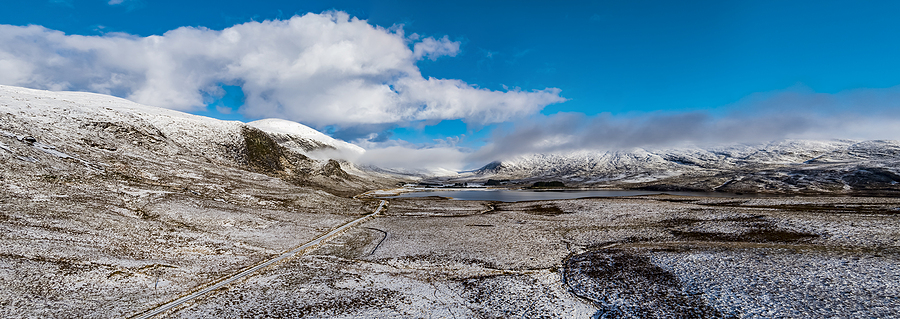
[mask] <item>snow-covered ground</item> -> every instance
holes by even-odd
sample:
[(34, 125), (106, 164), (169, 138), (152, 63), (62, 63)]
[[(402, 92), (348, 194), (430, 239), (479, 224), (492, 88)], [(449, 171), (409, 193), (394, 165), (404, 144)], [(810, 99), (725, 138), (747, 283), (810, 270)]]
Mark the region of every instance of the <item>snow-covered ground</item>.
[[(651, 318), (689, 317), (744, 318), (896, 317), (900, 312), (900, 305), (896, 304), (898, 272), (897, 214), (863, 212), (889, 210), (900, 205), (895, 198), (780, 198), (750, 199), (656, 196), (646, 197), (502, 203), (424, 199), (393, 200), (385, 216), (380, 217), (301, 258), (295, 259), (172, 315), (178, 318), (306, 317), (313, 318), (403, 318), (452, 317), (505, 318), (513, 317), (578, 318), (604, 317)], [(799, 210), (798, 205), (812, 205), (821, 209), (814, 212)], [(850, 214), (848, 206), (864, 210)]]

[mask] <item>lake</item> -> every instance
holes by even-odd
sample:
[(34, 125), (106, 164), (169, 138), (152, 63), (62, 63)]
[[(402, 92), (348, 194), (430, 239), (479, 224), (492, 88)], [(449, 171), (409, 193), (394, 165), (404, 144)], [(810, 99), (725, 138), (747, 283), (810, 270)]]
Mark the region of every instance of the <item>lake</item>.
[(476, 200), (510, 202), (545, 200), (553, 200), (598, 197), (613, 197), (666, 194), (685, 196), (714, 197), (753, 197), (746, 195), (739, 195), (727, 193), (699, 192), (672, 192), (629, 190), (519, 190), (497, 189), (455, 189), (451, 190), (434, 190), (403, 193), (395, 196), (379, 197), (383, 198), (414, 198), (434, 196), (447, 197), (457, 200)]

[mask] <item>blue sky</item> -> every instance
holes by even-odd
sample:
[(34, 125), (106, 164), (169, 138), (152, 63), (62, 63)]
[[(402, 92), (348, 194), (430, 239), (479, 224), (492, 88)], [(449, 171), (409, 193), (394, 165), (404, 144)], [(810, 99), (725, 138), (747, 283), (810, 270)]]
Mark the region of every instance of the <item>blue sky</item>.
[[(253, 21), (282, 20), (311, 13), (339, 11), (392, 31), (401, 26), (409, 48), (428, 36), (459, 48), (418, 58), (413, 63), (424, 78), (460, 80), (471, 88), (497, 92), (530, 92), (558, 88), (519, 113), (491, 121), (477, 121), (484, 113), (462, 116), (412, 117), (368, 123), (321, 120), (305, 121), (299, 114), (290, 117), (341, 138), (362, 141), (372, 148), (387, 142), (411, 148), (452, 147), (472, 153), (535, 123), (561, 121), (559, 117), (583, 117), (578, 126), (590, 126), (604, 116), (619, 119), (617, 123), (650, 123), (646, 119), (699, 113), (711, 122), (740, 113), (750, 117), (787, 112), (799, 118), (846, 116), (865, 117), (849, 97), (867, 100), (869, 95), (893, 97), (900, 80), (900, 3), (889, 1), (594, 1), (550, 2), (528, 1), (243, 1), (55, 0), (47, 1), (8, 1), (0, 12), (0, 24), (18, 26), (37, 25), (69, 35), (110, 36), (122, 32), (134, 37), (157, 36), (181, 27), (203, 27), (217, 31)], [(242, 79), (218, 82), (225, 90), (203, 92), (203, 106), (185, 109), (191, 112), (226, 119), (251, 120), (271, 113), (243, 110)], [(868, 113), (896, 118), (889, 97), (867, 107)], [(821, 135), (787, 130), (783, 137)], [(877, 130), (863, 137), (897, 138), (891, 131), (880, 137)], [(789, 105), (776, 105), (756, 111), (755, 107), (787, 100)], [(823, 107), (809, 101), (827, 99)], [(65, 89), (90, 90), (76, 85)], [(9, 80), (5, 84), (29, 85)]]

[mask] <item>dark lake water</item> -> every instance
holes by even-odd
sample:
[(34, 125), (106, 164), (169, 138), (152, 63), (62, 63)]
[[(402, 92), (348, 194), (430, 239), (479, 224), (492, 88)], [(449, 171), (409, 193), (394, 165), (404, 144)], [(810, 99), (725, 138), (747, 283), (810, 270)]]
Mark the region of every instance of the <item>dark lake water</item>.
[(455, 200), (477, 200), (511, 202), (525, 201), (571, 199), (595, 197), (610, 197), (631, 196), (664, 194), (688, 196), (713, 197), (749, 197), (746, 195), (740, 195), (725, 193), (689, 192), (671, 192), (624, 190), (569, 190), (559, 191), (525, 190), (487, 189), (481, 189), (463, 190), (457, 189), (455, 190), (438, 190), (403, 193), (397, 196), (383, 197), (384, 198), (411, 198), (435, 196), (451, 198)]

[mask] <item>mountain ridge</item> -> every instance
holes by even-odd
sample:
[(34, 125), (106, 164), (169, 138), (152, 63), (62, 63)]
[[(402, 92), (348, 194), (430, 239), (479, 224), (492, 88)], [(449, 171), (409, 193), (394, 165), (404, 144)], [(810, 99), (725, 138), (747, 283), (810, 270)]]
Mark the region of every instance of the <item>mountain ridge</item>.
[(672, 190), (718, 191), (762, 193), (832, 193), (843, 194), (866, 193), (900, 193), (900, 141), (879, 140), (863, 141), (839, 140), (823, 141), (786, 139), (765, 143), (705, 147), (693, 147), (666, 149), (635, 149), (614, 151), (582, 150), (577, 152), (523, 155), (504, 161), (495, 161), (469, 173), (462, 174), (450, 181), (510, 180), (521, 185), (546, 180), (561, 180), (572, 186)]

